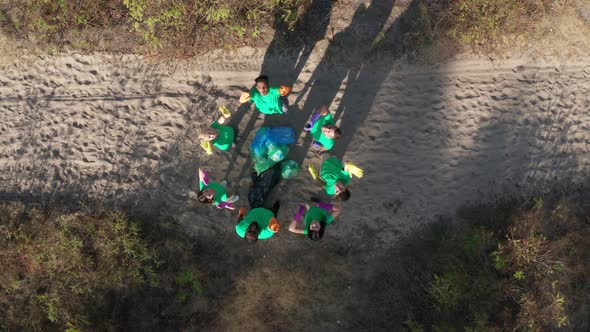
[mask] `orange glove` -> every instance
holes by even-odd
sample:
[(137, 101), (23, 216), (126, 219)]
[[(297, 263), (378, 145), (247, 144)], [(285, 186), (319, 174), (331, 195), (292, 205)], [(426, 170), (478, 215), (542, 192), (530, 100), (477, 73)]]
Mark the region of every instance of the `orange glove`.
[(269, 229), (275, 233), (279, 232), (280, 226), (276, 218), (271, 218), (270, 222), (269, 223)]
[(279, 90), (278, 91), (280, 95), (284, 97), (285, 96), (291, 91), (291, 87), (284, 86), (280, 86)]

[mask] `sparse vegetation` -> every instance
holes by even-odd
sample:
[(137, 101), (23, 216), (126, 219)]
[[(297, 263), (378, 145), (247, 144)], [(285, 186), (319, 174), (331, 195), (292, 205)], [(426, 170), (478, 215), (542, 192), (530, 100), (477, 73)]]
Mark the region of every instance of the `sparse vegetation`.
[(128, 43), (135, 45), (135, 49), (150, 52), (170, 53), (174, 55), (190, 55), (198, 53), (212, 45), (229, 47), (242, 44), (259, 36), (261, 31), (269, 30), (275, 20), (280, 20), (289, 28), (293, 28), (301, 12), (305, 7), (308, 1), (300, 0), (258, 0), (245, 2), (237, 0), (205, 1), (179, 0), (152, 1), (144, 0), (110, 0), (106, 1), (84, 0), (29, 0), (25, 1), (9, 1), (3, 10), (10, 24), (17, 33), (48, 43), (60, 46), (70, 45), (74, 47), (83, 45), (85, 50), (97, 40), (82, 32), (91, 30), (100, 31), (107, 29), (123, 28), (130, 33)]
[[(411, 237), (390, 256), (395, 258), (402, 271), (391, 271), (385, 266), (378, 279), (394, 278), (398, 283), (380, 290), (384, 294), (390, 298), (402, 297), (400, 309), (406, 312), (405, 325), (409, 330), (460, 331), (497, 331), (501, 330), (534, 331), (556, 330), (566, 326), (575, 330), (586, 330), (589, 323), (583, 308), (587, 307), (590, 269), (587, 264), (590, 260), (590, 225), (587, 207), (567, 201), (561, 201), (548, 206), (538, 198), (527, 208), (519, 209), (511, 205), (495, 207), (476, 207), (462, 210), (462, 216), (465, 222), (454, 224), (447, 220)], [(391, 303), (390, 311), (394, 306), (393, 300), (383, 300)], [(408, 262), (412, 265), (400, 265)]]
[[(157, 298), (162, 307), (185, 304), (198, 299), (204, 292), (198, 270), (184, 251), (189, 242), (158, 226), (144, 227), (140, 233), (140, 224), (130, 221), (124, 214), (116, 212), (99, 215), (81, 212), (68, 213), (57, 211), (46, 212), (19, 204), (1, 204), (0, 212), (0, 330), (84, 330), (89, 327), (109, 329), (122, 327), (127, 321), (120, 316), (144, 310)], [(155, 298), (141, 294), (150, 292), (158, 294)]]
[(521, 41), (538, 38), (548, 33), (550, 29), (548, 22), (553, 18), (569, 10), (574, 0), (440, 0), (436, 1), (426, 0), (414, 0), (408, 6), (405, 12), (399, 18), (396, 33), (383, 43), (386, 49), (396, 56), (412, 54), (429, 55), (428, 51), (436, 53), (432, 59), (439, 60), (465, 50), (473, 51), (487, 54), (502, 53), (507, 49), (514, 49)]
[[(195, 240), (178, 232), (176, 224), (145, 218), (139, 223), (132, 222), (121, 213), (97, 215), (80, 212), (41, 211), (16, 204), (0, 204), (0, 329), (17, 330), (83, 330), (90, 326), (97, 329), (146, 328), (246, 328), (290, 326), (301, 328), (317, 311), (336, 319), (354, 313), (345, 327), (397, 329), (404, 325), (409, 331), (485, 331), (516, 330), (535, 331), (554, 330), (564, 326), (576, 330), (585, 330), (589, 324), (586, 313), (590, 275), (590, 221), (586, 206), (565, 201), (550, 203), (538, 199), (522, 210), (510, 204), (493, 207), (479, 206), (461, 210), (462, 223), (444, 219), (425, 230), (417, 232), (368, 264), (349, 264), (355, 261), (366, 262), (366, 255), (362, 251), (345, 255), (346, 248), (334, 243), (330, 250), (314, 251), (302, 256), (294, 249), (288, 266), (282, 266), (283, 254), (258, 262), (256, 252), (246, 253), (238, 246), (221, 241)], [(273, 320), (251, 319), (262, 305)], [(337, 298), (337, 305), (328, 307)]]
[(0, 205), (0, 260), (3, 264), (0, 282), (1, 302), (0, 308), (1, 326), (10, 329), (40, 329), (46, 325), (62, 326), (84, 327), (90, 319), (88, 307), (100, 307), (104, 302), (106, 292), (115, 292), (145, 284), (157, 284), (156, 268), (157, 262), (154, 253), (148, 249), (145, 242), (141, 239), (137, 225), (126, 220), (123, 215), (115, 213), (97, 217), (81, 213), (63, 214), (45, 214), (37, 209), (27, 210), (22, 205)]
[(449, 22), (449, 34), (464, 43), (488, 48), (493, 47), (497, 44), (503, 42), (503, 38), (519, 33), (525, 33), (535, 28), (538, 23), (558, 5), (563, 5), (566, 1), (544, 0), (518, 0), (461, 0), (453, 3), (450, 7), (447, 15)]

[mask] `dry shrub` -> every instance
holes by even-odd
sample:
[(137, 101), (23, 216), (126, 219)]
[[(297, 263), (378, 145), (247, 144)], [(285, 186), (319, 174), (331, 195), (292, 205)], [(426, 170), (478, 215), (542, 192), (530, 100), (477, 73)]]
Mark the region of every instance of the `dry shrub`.
[[(372, 320), (382, 319), (404, 325), (410, 330), (521, 331), (550, 331), (564, 328), (576, 331), (588, 330), (589, 324), (586, 308), (590, 305), (589, 293), (590, 285), (590, 220), (584, 200), (566, 200), (546, 205), (540, 198), (529, 207), (517, 209), (518, 205), (478, 206), (462, 210), (460, 214), (464, 222), (455, 224), (448, 220), (444, 220), (414, 234), (403, 242), (384, 258), (382, 270), (374, 280), (396, 280), (392, 283), (375, 282), (375, 288), (368, 291), (376, 294), (373, 301), (382, 303)], [(396, 312), (405, 312), (402, 319)]]
[(533, 31), (541, 26), (543, 19), (566, 8), (571, 4), (572, 0), (418, 0), (410, 7), (418, 25), (418, 29), (414, 34), (421, 36), (415, 39), (430, 42), (442, 42), (447, 43), (458, 42), (477, 51), (492, 52), (496, 51), (512, 42), (514, 37), (524, 35)]
[[(535, 331), (558, 328), (567, 325), (568, 321), (565, 309), (567, 289), (569, 278), (563, 260), (552, 248), (555, 243), (548, 237), (554, 234), (548, 226), (554, 227), (554, 223), (560, 222), (554, 213), (546, 211), (542, 205), (542, 201), (538, 201), (535, 207), (516, 216), (512, 225), (508, 227), (506, 239), (498, 244), (497, 250), (493, 254), (495, 261), (495, 265), (510, 281), (505, 296), (516, 302), (519, 309), (514, 326), (519, 329)], [(565, 235), (574, 230), (566, 229)], [(567, 215), (568, 221), (573, 217)]]
[[(549, 208), (545, 207), (542, 200), (538, 198), (532, 208), (526, 209), (516, 214), (507, 230), (506, 238), (498, 243), (497, 250), (493, 252), (494, 264), (508, 284), (500, 299), (504, 301), (515, 301), (516, 314), (513, 319), (505, 322), (505, 328), (532, 331), (554, 330), (569, 325), (578, 326), (588, 324), (587, 317), (579, 320), (580, 314), (579, 309), (587, 299), (579, 296), (579, 291), (587, 286), (587, 279), (580, 279), (587, 277), (588, 254), (578, 254), (588, 250), (587, 240), (582, 242), (583, 235), (590, 236), (590, 225), (587, 219), (585, 207), (572, 201), (565, 200), (558, 202)], [(572, 315), (577, 318), (572, 321)]]
[(105, 294), (155, 281), (155, 258), (139, 235), (137, 226), (127, 221), (123, 215), (116, 213), (98, 216), (81, 213), (60, 214), (56, 213), (47, 214), (35, 209), (28, 210), (17, 204), (2, 204), (0, 208), (0, 259), (1, 263), (0, 286), (0, 328), (11, 330), (38, 330), (50, 327), (82, 327), (86, 325), (93, 310), (104, 305)]
[(558, 4), (564, 1), (546, 0), (459, 0), (453, 1), (449, 9), (449, 34), (467, 44), (491, 48), (502, 42), (502, 38), (518, 33), (530, 31)]

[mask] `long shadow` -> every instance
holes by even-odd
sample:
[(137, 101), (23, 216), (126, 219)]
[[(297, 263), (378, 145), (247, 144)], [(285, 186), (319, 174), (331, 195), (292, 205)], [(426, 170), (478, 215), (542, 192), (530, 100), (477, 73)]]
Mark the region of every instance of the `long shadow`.
[[(371, 47), (376, 41), (385, 26), (395, 4), (395, 0), (374, 0), (367, 6), (360, 4), (353, 16), (349, 25), (343, 30), (335, 35), (328, 46), (323, 57), (310, 78), (304, 85), (295, 103), (296, 105), (302, 97), (307, 96), (302, 111), (303, 116), (292, 120), (299, 136), (309, 115), (315, 107), (323, 104), (330, 105), (338, 101), (336, 97), (341, 91), (343, 96), (339, 109), (352, 107), (349, 97), (361, 103), (354, 106), (353, 115), (348, 113), (340, 121), (344, 139), (337, 140), (333, 152), (342, 153), (346, 150), (347, 144), (354, 134), (355, 128), (362, 125), (377, 91), (390, 70), (378, 70), (370, 73), (363, 69), (371, 63), (369, 58), (371, 51)], [(311, 136), (307, 134), (305, 139), (290, 156), (301, 164), (311, 144)], [(343, 83), (346, 87), (342, 92)], [(341, 113), (337, 112), (336, 117)]]
[[(587, 182), (587, 159), (583, 155), (583, 127), (579, 115), (583, 110), (583, 88), (570, 78), (584, 74), (556, 72), (550, 68), (517, 68), (505, 68), (497, 73), (490, 73), (484, 68), (474, 72), (440, 74), (416, 73), (404, 75), (402, 84), (407, 87), (418, 86), (427, 92), (422, 109), (414, 109), (414, 114), (404, 116), (403, 107), (406, 103), (402, 89), (400, 100), (392, 105), (391, 117), (372, 115), (368, 118), (380, 121), (370, 124), (377, 128), (382, 127), (388, 136), (404, 135), (405, 139), (392, 145), (392, 169), (380, 165), (382, 181), (372, 183), (371, 195), (386, 208), (394, 208), (388, 201), (398, 186), (407, 191), (406, 195), (399, 195), (407, 202), (396, 212), (390, 213), (388, 218), (382, 220), (380, 204), (358, 204), (351, 202), (357, 208), (371, 207), (371, 217), (353, 221), (363, 225), (356, 228), (357, 232), (363, 232), (363, 239), (395, 231), (407, 210), (414, 224), (422, 224), (427, 231), (438, 236), (452, 238), (455, 209), (464, 204), (481, 203), (502, 206), (502, 199), (518, 203), (523, 198), (543, 197), (549, 194), (556, 196), (574, 194)], [(358, 280), (360, 290), (359, 305), (352, 305), (352, 313), (371, 305), (375, 308), (370, 314), (353, 320), (352, 328), (356, 330), (401, 330), (404, 320), (413, 319), (407, 315), (411, 301), (399, 300), (405, 297), (414, 299), (419, 304), (415, 312), (434, 310), (427, 305), (428, 289), (411, 286), (417, 284), (432, 285), (432, 275), (423, 275), (430, 267), (428, 261), (414, 258), (420, 255), (430, 258), (423, 250), (434, 239), (406, 230), (406, 234), (417, 234), (403, 242), (413, 259), (401, 261), (395, 250), (383, 251), (382, 261), (374, 263), (370, 273), (377, 273), (368, 280)], [(394, 76), (385, 82), (390, 89), (380, 92), (376, 102), (380, 102), (384, 94), (397, 92), (390, 85)], [(388, 227), (371, 227), (369, 223), (382, 223)], [(419, 96), (414, 89), (406, 98), (415, 98)], [(394, 161), (397, 154), (403, 155), (404, 161)], [(409, 163), (401, 171), (397, 172), (401, 163)], [(393, 190), (381, 192), (390, 183)], [(359, 258), (359, 264), (366, 264), (363, 256)], [(370, 291), (360, 285), (372, 285)], [(431, 220), (438, 213), (438, 221)], [(411, 100), (407, 103), (421, 104)], [(387, 289), (396, 291), (387, 294)]]
[[(324, 55), (308, 81), (304, 83), (296, 99), (290, 97), (290, 112), (280, 116), (266, 116), (262, 125), (267, 126), (285, 125), (294, 129), (297, 137), (301, 135), (304, 126), (314, 108), (322, 104), (331, 104), (343, 84), (358, 76), (361, 68), (368, 65), (367, 58), (371, 50), (370, 46), (374, 44), (386, 23), (395, 4), (394, 0), (374, 0), (367, 7), (361, 3), (354, 14), (348, 27), (334, 36), (327, 48)], [(317, 29), (312, 39), (303, 36), (303, 43), (299, 43), (295, 49), (288, 47), (279, 52), (279, 47), (283, 42), (283, 36), (277, 33), (266, 56), (262, 69), (264, 74), (269, 74), (272, 81), (276, 84), (295, 83), (309, 57), (309, 53), (327, 28), (323, 25), (328, 23), (325, 11), (331, 8), (323, 1), (314, 1), (307, 15), (302, 21), (301, 29)], [(371, 76), (371, 80), (363, 86), (370, 92), (361, 98), (364, 108), (359, 108), (355, 117), (342, 119), (351, 123), (345, 129), (351, 131), (345, 133), (345, 137), (354, 135), (354, 128), (362, 124), (374, 97), (371, 92), (376, 92), (389, 72), (381, 70), (374, 72), (366, 72), (366, 76)], [(291, 148), (288, 158), (301, 164), (306, 157), (312, 140), (309, 134)], [(336, 142), (336, 146), (343, 145), (334, 151), (346, 151), (347, 140)], [(353, 99), (359, 99), (359, 92), (348, 88), (344, 93), (351, 94)], [(250, 170), (249, 164), (241, 170), (238, 179), (246, 176)], [(249, 135), (248, 129), (252, 128), (257, 119), (252, 116), (244, 134)], [(307, 95), (303, 109), (298, 108), (299, 101)], [(310, 23), (319, 18), (320, 25)], [(298, 35), (290, 35), (291, 40), (298, 38)], [(286, 54), (277, 59), (275, 54)], [(264, 72), (274, 70), (277, 74)]]
[(279, 13), (275, 18), (274, 37), (266, 51), (261, 68), (261, 74), (270, 75), (273, 80), (287, 86), (293, 86), (297, 81), (301, 72), (306, 64), (317, 42), (324, 38), (329, 23), (332, 6), (332, 0), (312, 0), (302, 17), (299, 18), (291, 32)]
[[(274, 34), (273, 39), (266, 51), (261, 68), (260, 74), (270, 76), (271, 86), (283, 85), (293, 87), (307, 62), (317, 42), (323, 38), (330, 20), (332, 5), (332, 0), (313, 0), (291, 31), (279, 11), (274, 18)], [(249, 120), (240, 130), (241, 139), (237, 143), (237, 152), (248, 146), (248, 138), (257, 127), (264, 126), (275, 126), (280, 125), (293, 126), (292, 113), (299, 113), (295, 106), (290, 104), (291, 112), (287, 115), (266, 115), (261, 125), (255, 126), (261, 116), (251, 107)], [(248, 104), (243, 104), (233, 116), (232, 123), (236, 126), (241, 122), (248, 110)], [(234, 153), (230, 161), (225, 177), (227, 178), (235, 165), (239, 154)], [(251, 169), (249, 164), (245, 164), (236, 178), (240, 179), (248, 175)], [(301, 119), (305, 116), (297, 116)]]
[[(562, 191), (566, 193), (576, 189), (578, 184), (584, 182), (584, 171), (581, 166), (583, 164), (576, 150), (579, 149), (580, 129), (577, 125), (576, 113), (581, 104), (576, 96), (580, 94), (579, 88), (563, 80), (569, 80), (568, 75), (541, 68), (516, 67), (513, 74), (498, 77), (495, 82), (496, 88), (490, 94), (495, 103), (492, 115), (482, 123), (473, 140), (477, 143), (473, 157), (461, 161), (456, 169), (480, 169), (476, 175), (495, 190), (494, 195), (521, 197), (543, 197), (551, 192)], [(462, 191), (474, 190), (474, 188), (466, 188)]]

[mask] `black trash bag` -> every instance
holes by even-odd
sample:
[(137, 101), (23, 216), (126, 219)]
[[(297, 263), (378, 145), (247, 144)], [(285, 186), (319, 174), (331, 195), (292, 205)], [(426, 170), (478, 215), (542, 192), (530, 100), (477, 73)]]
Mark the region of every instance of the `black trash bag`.
[(254, 170), (251, 174), (253, 183), (249, 190), (248, 195), (248, 199), (251, 209), (261, 207), (265, 204), (264, 203), (268, 197), (272, 189), (277, 185), (281, 178), (281, 164), (276, 164), (276, 165), (263, 172), (258, 176)]

